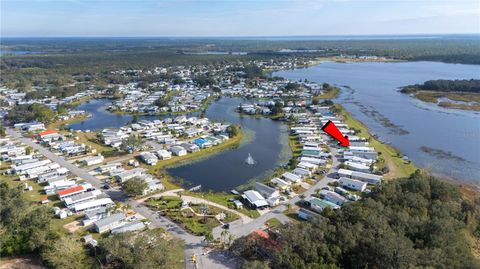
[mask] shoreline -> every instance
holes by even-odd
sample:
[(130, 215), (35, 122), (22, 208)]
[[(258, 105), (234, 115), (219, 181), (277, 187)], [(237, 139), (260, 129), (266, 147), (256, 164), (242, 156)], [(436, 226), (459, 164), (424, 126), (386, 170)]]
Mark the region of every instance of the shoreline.
[(244, 130), (240, 129), (239, 134), (220, 144), (212, 147), (195, 152), (182, 156), (175, 156), (167, 160), (159, 161), (157, 165), (151, 166), (143, 164), (142, 163), (142, 167), (146, 168), (149, 173), (162, 177), (163, 176), (168, 181), (169, 185), (174, 185), (180, 188), (182, 188), (181, 184), (171, 179), (175, 178), (169, 173), (168, 173), (167, 169), (186, 165), (200, 161), (206, 158), (209, 158), (224, 151), (228, 150), (233, 149), (242, 145), (242, 143), (248, 142), (247, 137)]
[[(432, 91), (418, 90), (411, 92), (403, 92), (400, 90), (401, 93), (409, 95), (412, 98), (416, 99), (425, 103), (434, 104), (441, 108), (450, 109), (455, 109), (465, 111), (471, 111), (480, 112), (480, 94), (476, 93), (458, 92), (448, 92)], [(454, 102), (444, 101), (439, 101), (438, 98), (445, 98)], [(466, 104), (469, 102), (475, 102), (475, 104)], [(475, 101), (479, 99), (479, 102)], [(454, 103), (458, 101), (460, 103)]]

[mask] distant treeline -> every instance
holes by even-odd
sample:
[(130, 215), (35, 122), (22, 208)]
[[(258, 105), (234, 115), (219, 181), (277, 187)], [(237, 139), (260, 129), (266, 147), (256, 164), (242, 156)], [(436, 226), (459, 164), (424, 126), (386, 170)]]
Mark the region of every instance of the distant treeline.
[[(3, 55), (0, 60), (0, 84), (13, 88), (18, 88), (26, 92), (30, 91), (32, 86), (54, 85), (60, 87), (81, 81), (104, 89), (109, 83), (126, 83), (133, 80), (142, 81), (134, 76), (127, 76), (111, 73), (111, 71), (134, 69), (146, 70), (159, 66), (182, 66), (209, 65), (213, 67), (217, 65), (253, 61), (279, 61), (294, 58), (309, 59), (345, 55), (370, 56), (386, 57), (401, 60), (415, 61), (424, 60), (472, 64), (480, 64), (479, 36), (464, 36), (460, 37), (450, 37), (369, 40), (249, 40), (231, 39), (184, 39), (174, 40), (158, 38), (64, 38), (42, 39), (4, 39), (1, 44), (8, 47), (10, 51), (28, 51), (32, 53), (21, 55)], [(213, 51), (228, 51), (247, 52), (247, 55), (186, 55), (181, 51), (194, 51), (198, 52)], [(201, 85), (208, 85), (214, 82), (209, 76), (196, 78)], [(245, 71), (247, 77), (253, 76), (260, 71), (247, 67)], [(296, 52), (286, 52), (281, 49), (290, 49)]]
[(407, 87), (402, 88), (401, 93), (412, 93), (419, 90), (427, 91), (450, 92), (465, 92), (480, 93), (480, 79), (471, 79), (469, 80), (431, 80), (427, 81), (422, 84), (418, 84), (406, 86)]

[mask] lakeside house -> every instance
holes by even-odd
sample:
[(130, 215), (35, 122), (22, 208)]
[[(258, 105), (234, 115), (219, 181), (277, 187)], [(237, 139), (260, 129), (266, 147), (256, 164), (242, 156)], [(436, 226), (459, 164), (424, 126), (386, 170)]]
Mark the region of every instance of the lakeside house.
[(251, 207), (255, 209), (261, 209), (267, 207), (269, 205), (266, 199), (258, 192), (254, 190), (248, 190), (247, 192), (246, 190), (242, 196), (242, 197), (247, 204)]
[(360, 180), (367, 183), (377, 185), (381, 183), (383, 177), (379, 175), (377, 175), (361, 172), (344, 169), (339, 169), (337, 173), (338, 173), (339, 177), (345, 177)]
[(340, 185), (347, 188), (362, 192), (364, 192), (367, 186), (367, 183), (360, 180), (353, 179), (344, 177), (341, 177), (339, 180)]
[(161, 149), (155, 152), (155, 153), (157, 157), (161, 160), (166, 160), (171, 159), (172, 155), (171, 152), (168, 151), (163, 149)]
[(183, 156), (187, 155), (187, 153), (186, 149), (180, 146), (173, 146), (170, 148), (170, 152), (171, 151), (173, 155), (178, 156)]

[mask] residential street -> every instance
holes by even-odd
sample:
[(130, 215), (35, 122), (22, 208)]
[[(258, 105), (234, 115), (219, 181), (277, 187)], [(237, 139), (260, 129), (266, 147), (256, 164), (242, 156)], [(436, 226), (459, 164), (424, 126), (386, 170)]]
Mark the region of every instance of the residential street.
[[(131, 206), (135, 211), (151, 221), (153, 227), (161, 227), (170, 233), (175, 237), (179, 238), (185, 241), (185, 268), (195, 268), (190, 258), (195, 254), (197, 263), (196, 268), (233, 268), (238, 262), (238, 258), (212, 253), (206, 255), (202, 255), (204, 246), (203, 242), (203, 237), (193, 235), (188, 233), (176, 224), (152, 211), (145, 206), (134, 200), (128, 198), (124, 193), (119, 190), (113, 189), (103, 191), (114, 200), (122, 202)], [(8, 128), (7, 133), (19, 141), (31, 147), (52, 161), (57, 163), (66, 168), (73, 174), (83, 179), (98, 189), (102, 187), (101, 181), (94, 176), (90, 175), (87, 171), (72, 164), (60, 156), (54, 154), (47, 149), (28, 138), (23, 137), (20, 133), (15, 130)]]
[[(213, 269), (218, 268), (233, 268), (239, 265), (240, 258), (232, 256), (227, 252), (212, 252), (204, 255), (205, 249), (205, 245), (203, 241), (204, 237), (192, 235), (176, 224), (168, 219), (159, 215), (141, 203), (145, 200), (143, 199), (138, 201), (131, 199), (127, 196), (119, 189), (111, 189), (103, 191), (114, 200), (128, 204), (138, 213), (149, 219), (154, 227), (160, 227), (171, 233), (174, 237), (179, 238), (185, 241), (185, 268), (205, 268)], [(272, 209), (271, 211), (255, 219), (254, 219), (235, 211), (241, 218), (240, 219), (230, 223), (229, 232), (237, 238), (247, 235), (253, 231), (264, 227), (266, 221), (272, 218), (277, 218), (281, 223), (286, 223), (291, 220), (282, 213), (287, 209), (287, 204), (294, 206), (301, 198), (297, 195), (285, 203)], [(31, 147), (39, 152), (52, 161), (57, 163), (66, 168), (73, 174), (83, 179), (91, 184), (96, 188), (101, 189), (102, 185), (101, 181), (94, 176), (90, 175), (86, 169), (80, 168), (69, 162), (62, 157), (58, 156), (42, 146), (34, 142), (32, 139), (23, 137), (19, 132), (9, 128), (7, 133), (26, 145)], [(321, 189), (334, 180), (331, 175), (338, 165), (338, 161), (336, 157), (337, 151), (335, 148), (331, 148), (332, 158), (333, 162), (325, 177), (312, 186), (306, 191), (303, 194), (307, 197), (315, 193), (316, 189)], [(212, 202), (200, 198), (187, 196), (181, 198), (194, 202), (206, 203), (229, 211), (233, 210)], [(213, 229), (213, 234), (215, 238), (219, 238), (223, 228), (220, 226)], [(196, 257), (196, 267), (193, 263), (191, 259), (194, 254)]]

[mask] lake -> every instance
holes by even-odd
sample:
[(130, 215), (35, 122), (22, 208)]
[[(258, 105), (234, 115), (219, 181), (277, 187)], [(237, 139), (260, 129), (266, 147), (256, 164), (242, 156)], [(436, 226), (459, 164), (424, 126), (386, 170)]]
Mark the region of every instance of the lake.
[[(202, 185), (202, 190), (229, 191), (252, 180), (261, 179), (272, 174), (274, 169), (281, 165), (287, 164), (291, 157), (291, 153), (288, 143), (288, 128), (281, 122), (263, 118), (259, 119), (247, 116), (240, 116), (234, 109), (241, 103), (248, 103), (244, 99), (238, 98), (223, 97), (212, 103), (206, 111), (206, 117), (212, 120), (226, 122), (240, 125), (245, 135), (245, 139), (237, 148), (220, 152), (202, 159), (179, 166), (166, 169), (174, 177), (183, 179), (185, 187)], [(77, 109), (89, 112), (92, 116), (84, 121), (71, 124), (70, 128), (76, 130), (98, 130), (103, 128), (112, 127), (118, 128), (130, 122), (134, 118), (130, 115), (116, 115), (105, 109), (112, 103), (110, 99), (94, 99), (78, 106)], [(246, 165), (244, 162), (250, 153), (257, 163), (252, 166)], [(170, 116), (139, 116), (139, 119), (153, 120)]]
[(274, 72), (272, 76), (279, 76), (294, 80), (305, 79), (321, 83), (325, 82), (342, 87), (341, 93), (334, 101), (341, 104), (358, 119), (368, 126), (371, 132), (379, 136), (382, 141), (390, 143), (408, 157), (418, 166), (424, 168), (442, 176), (451, 179), (480, 185), (480, 113), (469, 111), (455, 110), (442, 108), (432, 104), (425, 103), (398, 92), (399, 87), (435, 79), (480, 79), (480, 66), (474, 65), (452, 64), (433, 62), (385, 62), (351, 63), (324, 62), (317, 66), (301, 69)]
[[(248, 116), (241, 116), (234, 110), (241, 102), (246, 103), (246, 101), (239, 98), (222, 97), (219, 101), (212, 103), (206, 111), (206, 117), (219, 121), (223, 121), (235, 124), (239, 124), (246, 136), (247, 141), (243, 143), (236, 149), (224, 151), (202, 160), (186, 165), (168, 169), (167, 170), (172, 176), (182, 178), (189, 182), (185, 185), (190, 186), (202, 185), (202, 190), (227, 191), (256, 179), (260, 180), (272, 174), (274, 170), (279, 166), (287, 164), (291, 157), (291, 152), (288, 143), (288, 130), (285, 124), (279, 121), (275, 121), (264, 118), (256, 118)], [(257, 163), (251, 166), (244, 163), (249, 153)]]
[[(68, 127), (74, 130), (79, 130), (83, 131), (88, 130), (100, 130), (104, 128), (119, 128), (123, 126), (132, 121), (133, 116), (129, 115), (123, 115), (111, 113), (110, 111), (106, 110), (111, 104), (112, 101), (106, 98), (100, 99), (92, 99), (87, 102), (83, 103), (76, 107), (77, 110), (83, 110), (88, 112), (92, 116), (84, 120), (71, 124)], [(151, 120), (158, 119), (160, 116), (148, 115), (143, 116), (138, 116), (139, 119)]]

